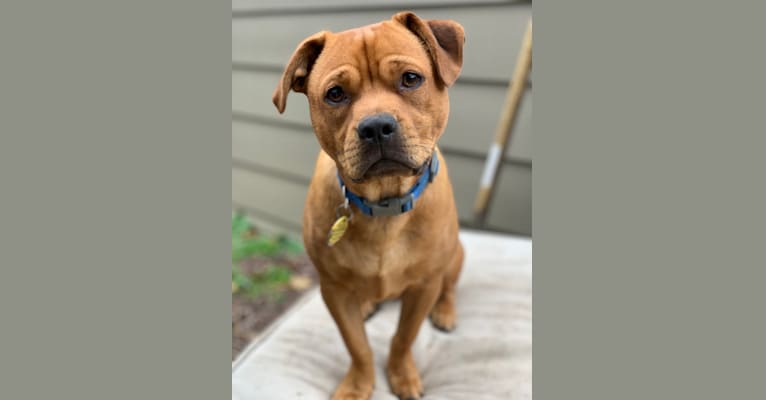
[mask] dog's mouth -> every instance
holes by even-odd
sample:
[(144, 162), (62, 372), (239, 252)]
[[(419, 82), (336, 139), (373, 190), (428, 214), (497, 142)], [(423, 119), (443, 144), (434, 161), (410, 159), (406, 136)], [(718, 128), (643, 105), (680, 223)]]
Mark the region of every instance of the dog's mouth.
[(392, 159), (382, 158), (371, 164), (369, 168), (364, 172), (364, 177), (370, 177), (386, 175), (411, 175), (417, 172), (417, 168), (413, 168), (408, 164)]
[[(431, 150), (427, 154), (422, 154), (424, 149), (417, 148), (413, 151), (406, 143), (393, 142), (383, 146), (363, 146), (350, 149), (345, 152), (350, 155), (345, 157), (352, 158), (353, 162), (346, 166), (349, 177), (352, 181), (360, 183), (370, 179), (385, 177), (407, 177), (421, 175), (428, 166), (431, 156)], [(422, 156), (426, 156), (424, 161)]]
[(410, 162), (397, 160), (395, 159), (383, 157), (370, 164), (370, 165), (364, 172), (360, 181), (369, 178), (385, 176), (413, 176), (422, 174), (430, 161), (430, 157), (422, 164), (414, 166)]

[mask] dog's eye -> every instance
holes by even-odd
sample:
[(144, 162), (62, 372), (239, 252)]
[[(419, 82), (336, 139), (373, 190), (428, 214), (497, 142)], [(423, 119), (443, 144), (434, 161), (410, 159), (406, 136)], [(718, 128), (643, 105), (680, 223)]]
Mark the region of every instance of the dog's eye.
[(331, 104), (334, 105), (341, 103), (346, 100), (347, 96), (343, 90), (340, 86), (334, 86), (328, 90), (325, 97), (326, 101)]
[(416, 88), (420, 86), (423, 80), (422, 76), (416, 73), (412, 72), (405, 72), (402, 76), (400, 85), (402, 89), (410, 90)]

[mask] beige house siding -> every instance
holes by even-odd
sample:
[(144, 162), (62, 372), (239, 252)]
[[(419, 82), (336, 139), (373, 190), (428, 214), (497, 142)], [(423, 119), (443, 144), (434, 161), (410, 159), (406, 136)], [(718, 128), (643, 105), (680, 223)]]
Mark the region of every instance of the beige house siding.
[[(291, 0), (234, 0), (232, 27), (232, 208), (245, 210), (264, 230), (297, 233), (300, 229), (305, 194), (319, 148), (310, 126), (305, 95), (293, 93), (289, 96), (286, 113), (280, 116), (271, 102), (271, 95), (284, 65), (299, 42), (304, 38), (320, 30), (338, 31), (390, 18), (395, 13), (404, 9), (412, 10), (425, 19), (456, 19), (466, 29), (463, 72), (455, 86), (450, 89), (451, 109), (448, 126), (439, 144), (448, 162), (461, 220), (471, 221), (473, 204), (483, 169), (485, 155), (491, 143), (525, 28), (531, 14), (531, 3), (516, 1), (488, 1), (426, 0), (411, 1)], [(529, 84), (513, 134), (511, 145), (505, 159), (487, 223), (489, 228), (524, 235), (531, 235), (532, 91)]]

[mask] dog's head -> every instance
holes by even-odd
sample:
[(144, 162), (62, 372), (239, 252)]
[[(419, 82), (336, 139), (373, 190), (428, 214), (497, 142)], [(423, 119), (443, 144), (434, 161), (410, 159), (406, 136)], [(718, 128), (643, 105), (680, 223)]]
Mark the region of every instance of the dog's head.
[(391, 20), (338, 33), (320, 32), (304, 40), (293, 54), (273, 95), (273, 101), (280, 113), (284, 111), (289, 90), (305, 93), (309, 101), (311, 121), (321, 147), (333, 159), (344, 176), (356, 182), (387, 175), (411, 175), (420, 173), (430, 158), (437, 140), (445, 128), (449, 111), (447, 88), (455, 82), (461, 69), (464, 34), (462, 26), (451, 20), (422, 20), (413, 13), (403, 12), (395, 15)]

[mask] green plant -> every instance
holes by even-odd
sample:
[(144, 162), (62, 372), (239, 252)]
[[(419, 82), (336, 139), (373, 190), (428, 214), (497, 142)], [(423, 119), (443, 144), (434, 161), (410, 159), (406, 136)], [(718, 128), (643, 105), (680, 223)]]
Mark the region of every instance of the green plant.
[(257, 234), (254, 228), (245, 215), (237, 213), (232, 216), (232, 262), (238, 262), (242, 260), (255, 255), (268, 256), (275, 256), (281, 254), (294, 254), (301, 253), (303, 249), (300, 243), (284, 235), (272, 237)]
[(238, 266), (239, 262), (253, 256), (274, 257), (286, 254), (296, 254), (303, 251), (302, 246), (296, 241), (284, 235), (272, 237), (258, 234), (246, 216), (240, 213), (232, 215), (232, 293), (240, 291), (252, 296), (260, 296), (266, 294), (279, 297), (280, 289), (290, 281), (291, 272), (287, 267), (276, 265), (269, 265), (261, 272), (247, 275)]

